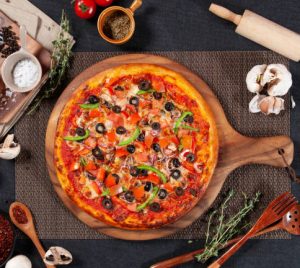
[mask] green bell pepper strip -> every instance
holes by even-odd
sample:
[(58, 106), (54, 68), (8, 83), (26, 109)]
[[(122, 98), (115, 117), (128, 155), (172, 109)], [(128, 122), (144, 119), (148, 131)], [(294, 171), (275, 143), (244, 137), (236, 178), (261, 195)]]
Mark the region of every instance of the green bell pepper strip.
[(98, 108), (100, 104), (99, 103), (89, 104), (91, 103), (88, 103), (84, 104), (80, 104), (80, 107), (84, 109), (94, 109)]
[(175, 123), (174, 130), (175, 134), (179, 133), (178, 132), (178, 130), (181, 124), (185, 117), (189, 115), (193, 115), (193, 113), (189, 111), (185, 111), (187, 112), (183, 112), (181, 116), (177, 119)]
[(154, 187), (152, 192), (149, 198), (143, 203), (138, 206), (137, 207), (136, 209), (138, 212), (142, 210), (148, 206), (153, 200), (156, 196), (159, 190), (159, 187)]
[(125, 140), (120, 142), (118, 145), (119, 146), (124, 146), (129, 144), (136, 140), (139, 135), (140, 135), (140, 131), (139, 127), (137, 127), (132, 135), (132, 136)]
[(152, 93), (156, 91), (154, 89), (150, 89), (148, 90), (140, 90), (135, 94), (140, 95), (141, 95), (149, 93)]
[(199, 129), (197, 128), (192, 127), (188, 125), (180, 125), (180, 128), (186, 129), (192, 131), (199, 131)]
[(80, 141), (85, 139), (89, 137), (90, 133), (89, 129), (88, 131), (87, 129), (84, 136), (68, 136), (64, 137), (64, 140), (71, 141)]
[(145, 165), (144, 165), (137, 166), (138, 169), (151, 171), (157, 174), (160, 178), (164, 184), (165, 183), (167, 182), (167, 179), (164, 173), (163, 173), (159, 170), (151, 166)]

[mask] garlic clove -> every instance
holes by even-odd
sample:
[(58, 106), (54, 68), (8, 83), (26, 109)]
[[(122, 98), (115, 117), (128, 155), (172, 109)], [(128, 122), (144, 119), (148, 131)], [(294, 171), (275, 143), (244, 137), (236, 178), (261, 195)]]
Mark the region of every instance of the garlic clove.
[(270, 96), (282, 96), (286, 94), (292, 85), (292, 76), (291, 74), (286, 67), (282, 64), (271, 64), (269, 65), (268, 65), (262, 77), (261, 81), (261, 85), (263, 86), (267, 85), (268, 90), (267, 91)]
[(246, 77), (246, 82), (248, 90), (253, 93), (259, 93), (262, 89), (263, 87), (260, 82), (261, 82), (261, 78), (267, 67), (266, 63), (262, 65), (257, 65), (252, 68), (248, 73)]
[(261, 112), (261, 110), (259, 106), (260, 101), (267, 96), (263, 95), (260, 95), (258, 94), (254, 97), (253, 97), (249, 104), (249, 111), (252, 113), (256, 113)]
[(32, 268), (32, 264), (29, 258), (24, 255), (17, 255), (11, 259), (6, 263), (5, 268)]
[(270, 96), (263, 98), (258, 104), (261, 111), (262, 112), (267, 115), (271, 114), (271, 113), (275, 114), (279, 114), (281, 110), (284, 110), (284, 100), (281, 98)]
[(58, 246), (53, 246), (55, 247), (50, 247), (50, 248), (46, 253), (43, 259), (44, 263), (45, 263), (48, 265), (67, 265), (71, 263), (73, 259), (73, 258), (70, 252), (67, 250), (63, 248)]
[(12, 134), (9, 135), (8, 134), (3, 144), (0, 144), (0, 158), (7, 160), (10, 160), (15, 158), (19, 155), (21, 148), (19, 144), (14, 142), (13, 139), (14, 139), (14, 135)]

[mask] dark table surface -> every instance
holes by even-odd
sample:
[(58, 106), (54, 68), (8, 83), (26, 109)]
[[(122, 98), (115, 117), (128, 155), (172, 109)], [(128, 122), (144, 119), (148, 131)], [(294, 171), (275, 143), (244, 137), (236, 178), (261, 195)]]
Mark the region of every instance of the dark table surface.
[[(257, 45), (234, 33), (234, 25), (218, 18), (208, 12), (209, 0), (144, 0), (144, 4), (136, 13), (136, 31), (133, 39), (128, 43), (122, 46), (113, 46), (103, 41), (98, 35), (96, 28), (96, 19), (89, 21), (81, 20), (75, 17), (69, 0), (30, 0), (39, 8), (55, 20), (59, 21), (62, 7), (66, 9), (71, 21), (74, 35), (77, 41), (74, 51), (156, 51), (175, 50), (179, 51), (206, 50), (265, 50), (261, 46)], [(117, 240), (43, 240), (45, 246), (59, 245), (68, 248), (73, 254), (75, 259), (71, 267), (83, 268), (114, 267), (147, 267), (154, 262), (193, 250), (203, 245), (203, 241), (199, 241), (189, 244), (187, 240), (157, 240), (141, 242), (133, 242)], [(249, 242), (232, 258), (223, 267), (273, 267), (300, 267), (299, 255), (300, 249), (300, 239), (294, 237), (290, 240), (253, 240)], [(300, 0), (294, 0), (216, 0), (216, 3), (222, 4), (236, 12), (241, 13), (247, 8), (289, 28), (300, 33)], [(295, 157), (293, 166), (300, 175), (300, 157), (299, 152), (300, 134), (298, 130), (300, 125), (300, 63), (289, 62), (294, 82), (292, 89), (292, 94), (297, 104), (296, 108), (292, 110), (291, 121), (291, 135), (295, 145)], [(14, 161), (0, 161), (0, 208), (7, 209), (8, 203), (14, 199)], [(17, 240), (16, 253), (26, 254), (33, 261), (33, 267), (44, 267), (35, 249), (29, 240)], [(300, 201), (300, 186), (292, 183), (292, 191)], [(126, 7), (130, 5), (130, 1), (120, 0), (115, 3)], [(192, 262), (182, 267), (205, 267)]]

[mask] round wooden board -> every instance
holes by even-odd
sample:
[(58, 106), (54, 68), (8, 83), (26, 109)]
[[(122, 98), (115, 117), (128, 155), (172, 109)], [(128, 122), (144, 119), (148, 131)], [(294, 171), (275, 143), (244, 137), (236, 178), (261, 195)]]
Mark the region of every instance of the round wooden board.
[[(284, 148), (286, 157), (289, 163), (292, 163), (294, 149), (293, 144), (290, 138), (286, 136), (282, 136), (263, 138), (254, 138), (242, 136), (231, 127), (227, 120), (221, 105), (209, 86), (198, 76), (185, 67), (167, 58), (148, 54), (129, 54), (110, 58), (100, 62), (92, 66), (84, 71), (73, 80), (64, 91), (58, 100), (53, 110), (49, 120), (46, 135), (46, 158), (49, 174), (55, 190), (60, 198), (68, 209), (80, 220), (92, 228), (107, 235), (117, 238), (129, 240), (146, 240), (160, 238), (174, 233), (190, 225), (204, 213), (211, 205), (219, 193), (226, 178), (231, 171), (240, 166), (251, 163), (255, 163), (266, 164), (280, 167), (284, 166), (282, 159), (277, 152), (278, 148)], [(220, 147), (222, 148), (222, 157), (219, 161), (216, 169), (209, 185), (203, 197), (191, 211), (176, 222), (165, 226), (159, 229), (143, 230), (140, 231), (119, 229), (105, 224), (91, 216), (76, 206), (63, 190), (56, 176), (53, 158), (55, 135), (57, 124), (61, 111), (73, 92), (79, 85), (95, 75), (107, 69), (127, 63), (141, 63), (156, 64), (173, 70), (183, 75), (199, 91), (213, 111), (218, 129)]]

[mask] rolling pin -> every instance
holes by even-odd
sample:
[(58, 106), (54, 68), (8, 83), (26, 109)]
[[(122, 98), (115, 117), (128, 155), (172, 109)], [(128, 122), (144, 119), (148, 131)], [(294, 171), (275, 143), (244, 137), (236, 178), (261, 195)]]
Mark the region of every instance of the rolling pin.
[(232, 22), (237, 25), (235, 32), (255, 42), (280, 54), (290, 59), (298, 62), (300, 59), (300, 35), (284, 27), (261, 16), (249, 10), (245, 10), (245, 12), (241, 15), (236, 14), (229, 10), (221, 6), (212, 3), (209, 8), (212, 13), (222, 18)]

